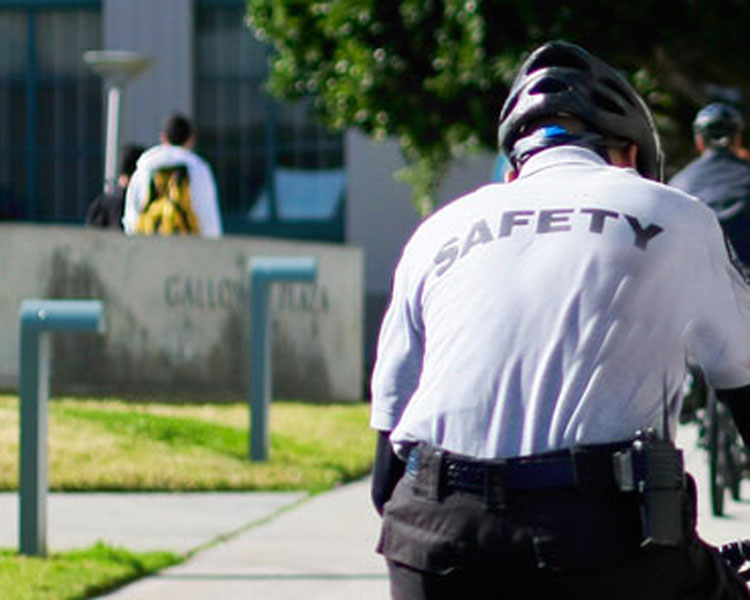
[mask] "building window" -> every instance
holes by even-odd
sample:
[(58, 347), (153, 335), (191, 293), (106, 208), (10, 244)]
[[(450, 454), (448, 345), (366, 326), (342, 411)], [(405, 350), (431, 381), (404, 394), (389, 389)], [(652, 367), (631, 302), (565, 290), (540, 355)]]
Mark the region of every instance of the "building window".
[(102, 82), (89, 71), (82, 59), (84, 51), (101, 46), (101, 19), (99, 2), (63, 1), (38, 3), (21, 1), (7, 2), (0, 1), (0, 218), (48, 222), (83, 222), (87, 205), (102, 188), (101, 158), (102, 136)]
[(269, 47), (256, 40), (245, 23), (245, 2), (228, 0), (199, 0), (196, 22), (196, 123), (198, 134), (198, 150), (214, 167), (221, 200), (223, 221), (227, 233), (244, 233), (335, 241), (344, 240), (345, 173), (344, 168), (343, 135), (329, 132), (315, 120), (307, 102), (289, 104), (276, 102), (264, 91)]

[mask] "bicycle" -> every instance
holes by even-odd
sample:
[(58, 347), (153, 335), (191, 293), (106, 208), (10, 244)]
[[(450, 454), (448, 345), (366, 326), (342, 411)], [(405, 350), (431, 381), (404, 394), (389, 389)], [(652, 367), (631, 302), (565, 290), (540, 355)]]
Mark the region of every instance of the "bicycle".
[(725, 498), (728, 491), (733, 500), (737, 501), (741, 500), (741, 483), (750, 462), (750, 456), (743, 444), (728, 408), (718, 400), (713, 390), (705, 381), (700, 371), (692, 371), (690, 386), (690, 401), (698, 415), (697, 419), (699, 426), (699, 445), (706, 450), (708, 462), (708, 483), (712, 514), (716, 516), (723, 516), (725, 511)]
[(715, 393), (709, 389), (704, 419), (706, 448), (708, 455), (710, 496), (711, 500), (712, 511), (715, 516), (722, 516), (724, 512), (724, 504), (725, 492), (729, 491), (732, 500), (739, 501), (741, 496), (741, 483), (747, 461), (747, 455), (733, 420), (726, 406), (717, 399)]

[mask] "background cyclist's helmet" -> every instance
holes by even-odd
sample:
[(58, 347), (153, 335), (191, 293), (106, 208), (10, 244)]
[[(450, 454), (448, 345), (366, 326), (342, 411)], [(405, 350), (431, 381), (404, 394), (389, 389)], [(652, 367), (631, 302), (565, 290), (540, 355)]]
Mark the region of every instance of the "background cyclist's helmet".
[(730, 146), (736, 135), (744, 129), (744, 121), (740, 111), (728, 104), (721, 102), (714, 102), (701, 109), (697, 114), (693, 122), (693, 130), (696, 135), (700, 135), (707, 146)]
[[(627, 80), (619, 72), (577, 45), (555, 40), (543, 45), (532, 53), (520, 68), (501, 111), (498, 134), (500, 146), (510, 158), (517, 169), (527, 157), (545, 148), (563, 143), (577, 143), (594, 149), (605, 155), (605, 135), (637, 145), (637, 169), (643, 176), (658, 180), (662, 180), (663, 156), (659, 138), (652, 114), (643, 100)], [(576, 117), (588, 130), (583, 136), (553, 136), (535, 135), (537, 141), (515, 144), (525, 137), (529, 125), (543, 118), (557, 116)]]

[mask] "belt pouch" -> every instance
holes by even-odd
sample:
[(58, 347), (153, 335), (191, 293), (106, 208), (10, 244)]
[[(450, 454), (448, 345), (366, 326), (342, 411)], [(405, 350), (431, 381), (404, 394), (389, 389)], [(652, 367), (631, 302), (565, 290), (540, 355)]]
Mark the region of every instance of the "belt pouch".
[(650, 433), (637, 436), (630, 448), (614, 454), (614, 465), (615, 477), (619, 489), (624, 492), (635, 492), (639, 494), (642, 531), (642, 546), (652, 545), (675, 546), (681, 544), (684, 538), (684, 517), (683, 513), (685, 486), (685, 481), (682, 452), (669, 441), (660, 439)]

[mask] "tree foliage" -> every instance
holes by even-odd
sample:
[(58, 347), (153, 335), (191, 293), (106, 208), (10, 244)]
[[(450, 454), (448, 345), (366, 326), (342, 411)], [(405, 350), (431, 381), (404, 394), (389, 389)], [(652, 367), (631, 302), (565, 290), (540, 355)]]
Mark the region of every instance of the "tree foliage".
[(717, 2), (706, 0), (665, 0), (657, 6), (646, 0), (615, 3), (605, 0), (583, 0), (562, 4), (539, 0), (249, 0), (248, 20), (258, 36), (274, 45), (269, 88), (275, 95), (292, 100), (312, 95), (316, 109), (331, 127), (341, 129), (354, 126), (377, 139), (397, 138), (408, 166), (400, 175), (412, 184), (416, 209), (423, 215), (432, 209), (435, 189), (451, 158), (482, 148), (496, 150), (497, 116), (517, 66), (528, 51), (553, 38), (576, 42), (625, 72), (645, 97), (657, 116), (671, 166), (686, 160), (691, 148), (690, 123), (697, 107), (711, 99), (712, 86), (734, 86), (743, 91), (750, 85), (745, 79), (745, 42), (750, 32), (750, 1)]

